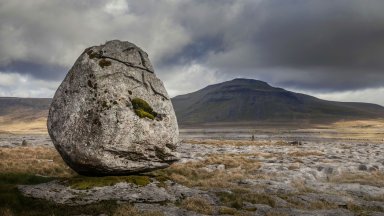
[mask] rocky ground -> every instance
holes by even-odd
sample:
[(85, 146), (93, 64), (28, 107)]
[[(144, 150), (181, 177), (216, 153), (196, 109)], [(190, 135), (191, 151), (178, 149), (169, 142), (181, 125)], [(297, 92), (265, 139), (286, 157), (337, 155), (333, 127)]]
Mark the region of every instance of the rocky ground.
[[(257, 161), (260, 165), (259, 169), (244, 179), (239, 180), (237, 184), (244, 187), (251, 188), (261, 194), (274, 194), (274, 206), (262, 206), (271, 211), (285, 209), (286, 213), (295, 212), (291, 215), (330, 215), (337, 214), (354, 215), (352, 211), (345, 210), (351, 207), (375, 211), (368, 214), (373, 215), (384, 215), (384, 159), (383, 155), (384, 145), (360, 143), (326, 143), (304, 142), (301, 146), (268, 144), (255, 146), (231, 146), (193, 145), (185, 144), (183, 148), (184, 160), (203, 159), (206, 154), (242, 154), (251, 160)], [(218, 169), (228, 173), (224, 165), (218, 164), (213, 166), (209, 165), (203, 168), (210, 171)], [(313, 210), (299, 211), (291, 206), (297, 206)], [(333, 210), (315, 210), (317, 205), (323, 209), (329, 208)], [(288, 199), (281, 199), (283, 193)]]
[[(254, 141), (239, 140), (185, 139), (178, 149), (182, 160), (166, 169), (144, 174), (149, 181), (141, 185), (134, 182), (117, 182), (113, 184), (88, 188), (77, 188), (70, 184), (68, 179), (59, 179), (36, 185), (21, 185), (17, 188), (26, 196), (42, 199), (69, 206), (83, 205), (116, 199), (121, 204), (130, 203), (139, 215), (285, 215), (384, 215), (384, 143), (377, 141), (335, 139), (331, 141), (302, 141), (300, 145), (292, 144), (290, 139), (276, 140), (261, 139)], [(22, 139), (26, 139), (29, 145), (35, 145), (37, 139), (44, 145), (48, 138), (41, 136), (33, 138), (26, 136), (22, 138), (15, 136), (6, 145), (5, 137), (0, 140), (1, 145), (10, 148), (21, 145)], [(123, 208), (118, 215), (128, 215)]]

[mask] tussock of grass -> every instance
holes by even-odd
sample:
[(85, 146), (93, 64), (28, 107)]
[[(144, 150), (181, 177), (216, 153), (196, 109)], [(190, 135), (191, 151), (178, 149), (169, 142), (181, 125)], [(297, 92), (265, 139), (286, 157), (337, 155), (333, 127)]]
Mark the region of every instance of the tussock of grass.
[(13, 216), (13, 215), (12, 211), (8, 208), (0, 208), (0, 215), (5, 216)]
[(182, 208), (195, 212), (203, 214), (209, 215), (213, 214), (213, 208), (208, 202), (208, 201), (203, 198), (199, 197), (189, 197), (182, 201), (181, 206)]
[(271, 212), (267, 212), (266, 215), (267, 216), (290, 216), (290, 214), (288, 213), (283, 212), (279, 211), (269, 211)]
[(296, 197), (303, 194), (312, 193), (318, 193), (315, 191), (311, 190), (307, 190), (303, 189), (305, 190), (300, 190), (300, 192), (299, 193), (285, 194), (279, 194), (279, 197), (290, 203), (294, 208), (311, 210), (320, 209), (332, 209), (339, 208), (339, 207), (336, 203), (331, 203), (321, 199), (313, 201), (304, 201)]
[(317, 192), (313, 189), (307, 186), (304, 180), (295, 180), (291, 182), (291, 185), (296, 188), (296, 189), (302, 193), (315, 193)]
[(121, 182), (125, 182), (135, 184), (139, 186), (143, 186), (147, 185), (151, 182), (150, 181), (149, 177), (145, 176), (112, 176), (96, 177), (92, 177), (76, 176), (78, 177), (71, 178), (67, 180), (67, 183), (71, 188), (79, 190), (85, 190), (90, 189), (94, 187), (111, 186)]
[(130, 204), (124, 204), (120, 206), (119, 206), (113, 216), (164, 216), (164, 214), (162, 212), (158, 211), (140, 211), (136, 208)]
[(68, 177), (74, 175), (74, 172), (67, 166), (58, 153), (54, 148), (46, 147), (15, 147), (13, 148), (0, 148), (0, 173), (18, 173), (37, 174), (47, 176)]
[(228, 207), (226, 206), (221, 206), (219, 209), (219, 214), (230, 215), (235, 215), (237, 213), (237, 209)]
[(28, 174), (22, 173), (0, 173), (0, 185), (16, 184), (29, 185), (37, 184), (42, 183), (48, 182), (54, 179), (55, 178), (50, 178)]
[(355, 215), (367, 216), (372, 215), (372, 212), (383, 212), (384, 210), (384, 208), (377, 206), (364, 206), (366, 207), (359, 206), (351, 202), (347, 203), (347, 209), (355, 213)]
[(290, 152), (287, 154), (291, 157), (300, 157), (317, 156), (323, 156), (324, 154), (324, 153), (317, 151), (292, 151), (294, 152)]
[(339, 183), (355, 183), (363, 185), (367, 185), (379, 187), (384, 187), (384, 173), (382, 172), (373, 172), (369, 173), (365, 172), (366, 173), (342, 173), (342, 174), (330, 177), (330, 181), (332, 182)]
[[(203, 161), (183, 163), (174, 164), (165, 169), (152, 172), (151, 174), (163, 179), (166, 178), (187, 186), (190, 187), (213, 188), (226, 188), (237, 185), (236, 181), (254, 176), (250, 174), (257, 171), (260, 167), (260, 165), (257, 161), (249, 159), (247, 156), (239, 155), (231, 155), (212, 155)], [(217, 170), (210, 172), (204, 169), (202, 169), (208, 165), (221, 164), (225, 165), (225, 170)]]
[(219, 198), (221, 203), (226, 206), (229, 207), (237, 209), (241, 209), (243, 206), (244, 202), (249, 202), (255, 204), (265, 204), (273, 207), (275, 206), (275, 202), (273, 198), (266, 194), (262, 194), (256, 193), (246, 189), (235, 189), (229, 192), (219, 192), (216, 194)]

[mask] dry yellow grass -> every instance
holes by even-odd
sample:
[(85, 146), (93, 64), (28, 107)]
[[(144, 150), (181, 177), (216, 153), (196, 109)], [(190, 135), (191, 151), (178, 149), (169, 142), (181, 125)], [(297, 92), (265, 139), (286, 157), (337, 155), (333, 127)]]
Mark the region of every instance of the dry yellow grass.
[(196, 139), (198, 140), (191, 139), (187, 139), (189, 140), (185, 140), (182, 142), (193, 144), (197, 144), (216, 145), (222, 145), (241, 146), (251, 146), (249, 145), (257, 146), (268, 145), (272, 145), (272, 143), (270, 142), (253, 141), (247, 140), (227, 140), (209, 139)]
[(181, 207), (188, 210), (199, 213), (209, 215), (213, 214), (213, 208), (206, 199), (199, 197), (189, 197), (185, 199), (184, 199), (181, 204)]
[(164, 216), (164, 214), (162, 212), (158, 211), (140, 211), (136, 208), (130, 204), (123, 204), (119, 206), (114, 213), (113, 216)]
[(225, 206), (221, 206), (219, 209), (219, 214), (231, 215), (235, 215), (237, 212), (238, 211), (234, 208), (232, 208)]
[(289, 216), (290, 214), (289, 213), (285, 213), (280, 211), (279, 212), (275, 212), (271, 211), (272, 212), (268, 212), (267, 211), (266, 216)]
[(368, 172), (360, 173), (342, 173), (342, 174), (330, 177), (329, 181), (337, 183), (356, 183), (364, 185), (369, 185), (379, 187), (384, 187), (384, 174), (383, 172), (375, 171), (377, 172), (373, 172), (367, 173)]
[(12, 211), (8, 208), (0, 208), (0, 215), (3, 216), (13, 216), (14, 215)]
[(297, 189), (300, 193), (311, 193), (316, 192), (315, 190), (307, 186), (305, 182), (303, 181), (305, 180), (295, 180), (291, 182), (291, 185)]
[(0, 173), (26, 173), (42, 175), (47, 176), (54, 176), (65, 177), (72, 176), (74, 173), (64, 162), (61, 157), (58, 153), (54, 148), (46, 147), (15, 147), (13, 148), (0, 148)]
[(289, 171), (290, 170), (298, 170), (300, 168), (300, 164), (298, 163), (294, 163), (288, 166)]
[(280, 145), (292, 145), (287, 141), (280, 140), (276, 141), (263, 141), (253, 140), (255, 141), (247, 140), (230, 140), (212, 139), (187, 139), (182, 141), (185, 143), (196, 144), (215, 145), (222, 146), (220, 145), (240, 146), (251, 146)]
[(319, 126), (327, 129), (331, 129), (337, 133), (325, 134), (321, 135), (325, 138), (335, 138), (335, 137), (343, 139), (352, 140), (380, 141), (384, 141), (384, 119), (378, 119), (374, 120), (364, 120), (346, 121), (342, 121), (336, 122), (330, 125)]
[(31, 121), (8, 121), (10, 120), (3, 118), (5, 117), (0, 117), (0, 131), (21, 134), (47, 134), (47, 129), (46, 125), (47, 119), (46, 117), (42, 117)]
[[(240, 155), (225, 154), (223, 155), (211, 155), (205, 160), (196, 162), (180, 163), (174, 164), (163, 170), (154, 171), (154, 174), (160, 176), (165, 176), (170, 179), (184, 185), (191, 186), (189, 187), (195, 186), (205, 188), (226, 188), (237, 185), (235, 182), (241, 179), (252, 178), (256, 177), (255, 173), (261, 166), (257, 161), (249, 159), (248, 156)], [(225, 170), (215, 170), (211, 172), (203, 168), (209, 165), (220, 165), (221, 163), (225, 166)]]
[(375, 201), (384, 202), (384, 194), (381, 195), (369, 197), (364, 197), (365, 200), (371, 201)]
[(374, 120), (364, 120), (346, 121), (340, 121), (332, 124), (331, 126), (338, 128), (383, 128), (384, 126), (384, 119), (378, 119)]
[(288, 155), (291, 157), (300, 157), (317, 156), (321, 156), (325, 155), (321, 152), (317, 151), (293, 151), (288, 153)]

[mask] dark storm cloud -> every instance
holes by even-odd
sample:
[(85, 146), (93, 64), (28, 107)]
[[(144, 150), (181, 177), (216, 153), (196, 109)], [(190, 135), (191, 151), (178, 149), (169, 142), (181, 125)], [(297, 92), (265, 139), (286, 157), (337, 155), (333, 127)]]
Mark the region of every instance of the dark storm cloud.
[[(384, 17), (380, 14), (375, 14), (375, 11), (371, 11), (360, 1), (354, 5), (354, 1), (340, 1), (346, 4), (335, 3), (335, 1), (321, 1), (321, 4), (308, 1), (308, 3), (297, 5), (291, 3), (298, 1), (284, 1), (285, 4), (274, 5), (271, 0), (265, 7), (268, 12), (276, 7), (281, 7), (273, 13), (268, 14), (267, 21), (260, 26), (254, 38), (255, 42), (263, 53), (259, 64), (267, 66), (282, 66), (302, 68), (311, 67), (327, 67), (376, 70), (377, 69), (383, 69), (384, 63), (382, 60), (384, 56)], [(375, 7), (384, 8), (384, 1), (373, 3)], [(284, 14), (280, 16), (275, 16), (272, 14)]]
[(126, 1), (122, 0), (100, 1), (75, 1), (41, 0), (32, 2), (20, 0), (7, 1), (0, 0), (0, 73), (8, 73), (27, 74), (42, 80), (61, 80), (67, 70), (86, 47), (114, 39), (129, 40), (140, 46), (148, 52), (161, 78), (170, 85), (174, 92), (184, 92), (197, 89), (191, 87), (185, 90), (185, 85), (179, 85), (180, 81), (187, 80), (192, 83), (200, 83), (188, 86), (200, 86), (236, 77), (246, 77), (260, 79), (284, 87), (325, 92), (383, 87), (384, 79), (384, 1), (380, 0), (312, 0), (217, 0), (213, 1), (197, 0), (176, 1), (164, 0)]
[(68, 69), (69, 68), (60, 66), (47, 64), (43, 64), (31, 62), (21, 61), (16, 61), (18, 62), (13, 62), (9, 63), (4, 66), (0, 66), (0, 71), (11, 72), (16, 72), (20, 74), (32, 75), (33, 76), (40, 79), (51, 80), (56, 80), (63, 79), (66, 71), (68, 71)]
[(214, 52), (219, 52), (223, 51), (223, 42), (221, 37), (217, 37), (213, 36), (214, 37), (206, 37), (198, 38), (184, 47), (183, 46), (182, 50), (175, 55), (168, 57), (163, 57), (162, 60), (158, 66), (161, 67), (166, 67), (169, 65), (182, 64), (186, 64), (191, 61), (198, 61), (203, 62), (209, 53)]
[[(273, 76), (272, 82), (296, 88), (325, 90), (344, 90), (384, 86), (384, 17), (381, 9), (384, 8), (384, 1), (341, 1), (268, 0), (255, 4), (245, 5), (242, 9), (242, 13), (232, 20), (227, 27), (220, 30), (222, 34), (218, 34), (217, 41), (225, 41), (224, 51), (215, 52), (215, 48), (208, 50), (214, 52), (206, 62), (210, 67), (217, 68), (228, 76), (239, 75), (268, 79)], [(194, 30), (198, 31), (198, 25)], [(274, 74), (270, 76), (272, 70)]]

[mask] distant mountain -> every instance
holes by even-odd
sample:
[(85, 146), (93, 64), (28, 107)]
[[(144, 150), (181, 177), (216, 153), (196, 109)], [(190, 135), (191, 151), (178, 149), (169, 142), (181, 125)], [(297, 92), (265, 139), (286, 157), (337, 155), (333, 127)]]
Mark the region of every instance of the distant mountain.
[(346, 102), (338, 102), (322, 100), (312, 96), (293, 92), (271, 86), (265, 82), (251, 79), (234, 79), (234, 80), (208, 86), (195, 92), (174, 97), (172, 100), (179, 124), (183, 125), (207, 123), (232, 122), (273, 121), (293, 121), (304, 120), (314, 122), (334, 121), (341, 120), (357, 119), (384, 118), (384, 107), (375, 104)]
[(0, 116), (3, 121), (30, 121), (41, 118), (46, 118), (48, 113), (49, 106), (52, 99), (48, 98), (27, 98), (5, 97), (0, 97)]
[(52, 99), (48, 98), (26, 98), (4, 97), (0, 97), (0, 133), (9, 133), (7, 132), (16, 133), (21, 133), (25, 134), (34, 133), (47, 133), (46, 122), (47, 117), (50, 104)]
[[(374, 104), (364, 103), (338, 102), (322, 100), (308, 95), (293, 92), (271, 86), (265, 82), (249, 79), (234, 79), (234, 80), (208, 86), (195, 92), (174, 97), (172, 101), (178, 119), (179, 125), (192, 125), (209, 123), (270, 122), (297, 122), (304, 121), (313, 123), (344, 120), (384, 118), (384, 107)], [(0, 131), (5, 131), (13, 125), (15, 128), (26, 127), (28, 123), (30, 129), (38, 128), (46, 130), (45, 126), (51, 98), (26, 98), (0, 97)]]

